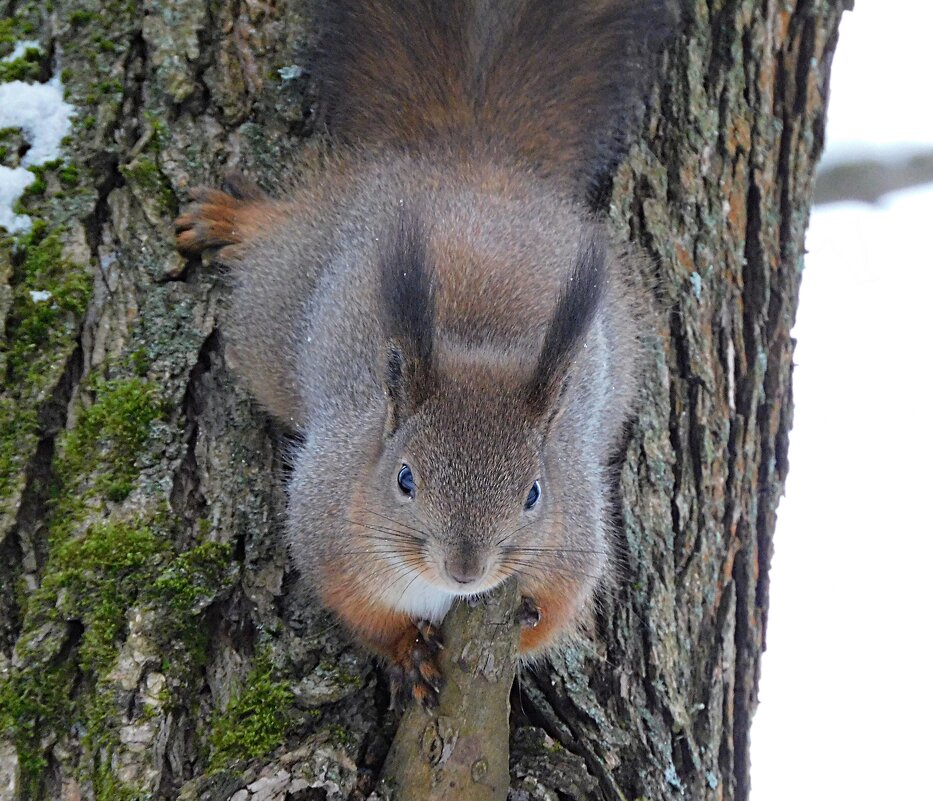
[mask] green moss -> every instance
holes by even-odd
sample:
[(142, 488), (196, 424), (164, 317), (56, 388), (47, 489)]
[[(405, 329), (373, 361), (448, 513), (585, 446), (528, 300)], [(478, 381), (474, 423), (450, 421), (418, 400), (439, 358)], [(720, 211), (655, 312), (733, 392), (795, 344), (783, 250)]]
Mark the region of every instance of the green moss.
[(58, 172), (59, 178), (63, 186), (70, 187), (76, 186), (79, 181), (79, 172), (77, 166), (73, 164), (68, 164), (61, 167)]
[(43, 222), (36, 220), (32, 231), (14, 242), (11, 238), (0, 240), (0, 260), (12, 258), (15, 251), (18, 263), (13, 272), (13, 296), (7, 323), (7, 339), (0, 351), (0, 364), (5, 370), (4, 392), (0, 399), (0, 498), (7, 496), (20, 475), (37, 436), (37, 407), (52, 389), (65, 359), (74, 347), (78, 329), (91, 292), (91, 278), (88, 265), (78, 265), (63, 257), (62, 228), (49, 232)]
[(134, 373), (139, 376), (145, 376), (148, 372), (149, 368), (151, 364), (151, 360), (145, 348), (138, 348), (131, 353), (128, 358), (129, 365)]
[[(52, 727), (60, 729), (66, 726), (74, 708), (71, 693), (77, 674), (71, 663), (57, 666), (51, 666), (42, 671), (25, 671), (14, 673), (6, 682), (0, 682), (0, 732), (11, 738), (16, 745), (21, 768), (26, 784), (31, 786), (36, 782), (47, 762), (39, 744), (42, 737)], [(39, 794), (28, 794), (37, 798)]]
[(225, 583), (224, 578), (230, 563), (233, 548), (227, 543), (205, 542), (179, 555), (170, 566), (156, 581), (154, 587), (155, 592), (162, 596), (169, 608), (177, 613), (186, 614), (200, 611), (204, 604), (212, 599), (216, 594), (218, 587)]
[[(45, 765), (45, 746), (51, 733), (79, 725), (85, 729), (91, 761), (85, 765), (99, 798), (122, 799), (135, 797), (136, 791), (115, 781), (109, 766), (121, 715), (107, 680), (126, 632), (128, 611), (135, 607), (159, 607), (159, 629), (151, 633), (166, 660), (164, 671), (179, 678), (205, 664), (207, 639), (202, 620), (204, 610), (234, 579), (230, 545), (203, 542), (180, 554), (174, 553), (171, 517), (168, 512), (130, 521), (113, 518), (87, 525), (87, 516), (101, 506), (101, 497), (124, 497), (133, 488), (139, 473), (138, 459), (149, 447), (154, 425), (163, 416), (155, 385), (138, 376), (114, 378), (92, 375), (85, 383), (94, 401), (77, 414), (73, 428), (62, 435), (53, 463), (54, 486), (50, 497), (48, 556), (41, 586), (29, 596), (21, 643), (25, 663), (0, 688), (0, 727), (14, 734), (27, 782), (38, 782)], [(53, 652), (29, 652), (31, 637), (40, 642), (37, 632), (62, 631), (67, 622), (80, 621), (80, 640), (59, 653), (60, 641), (52, 637)], [(114, 370), (127, 370), (134, 361), (130, 358)]]
[[(157, 398), (157, 388), (150, 382), (134, 377), (125, 379), (106, 380), (96, 377), (89, 382), (96, 399), (80, 416), (73, 430), (65, 433), (55, 467), (61, 484), (57, 499), (66, 506), (82, 502), (79, 496), (81, 479), (87, 474), (89, 466), (96, 465), (97, 469), (91, 488), (100, 492), (113, 501), (123, 500), (129, 495), (138, 472), (136, 460), (143, 451), (150, 434), (152, 425), (162, 414)], [(66, 528), (71, 515), (64, 515)]]
[(253, 669), (247, 677), (242, 692), (231, 699), (226, 711), (215, 714), (211, 724), (210, 740), (212, 748), (210, 766), (212, 770), (219, 770), (235, 760), (258, 758), (270, 752), (284, 741), (289, 725), (288, 712), (294, 698), (287, 682), (276, 679), (274, 669), (267, 654), (260, 654)]
[(41, 177), (37, 177), (30, 185), (26, 186), (23, 192), (23, 196), (36, 196), (45, 194), (47, 188), (47, 184)]
[[(115, 745), (121, 714), (113, 693), (104, 680), (113, 665), (125, 633), (128, 611), (135, 606), (158, 606), (164, 629), (156, 633), (160, 652), (166, 654), (165, 672), (178, 676), (205, 664), (207, 638), (200, 618), (219, 590), (231, 583), (229, 545), (204, 542), (176, 556), (172, 553), (170, 531), (163, 529), (164, 519), (146, 521), (97, 523), (64, 542), (54, 542), (40, 589), (30, 596), (24, 643), (32, 633), (73, 621), (81, 622), (81, 638), (76, 647), (62, 652), (26, 654), (25, 665), (0, 684), (0, 731), (14, 738), (27, 779), (36, 782), (47, 762), (42, 744), (50, 734), (80, 723), (89, 752), (98, 754), (90, 770), (98, 798), (133, 798), (135, 790), (115, 782), (103, 755)], [(291, 697), (286, 684), (273, 680), (269, 663), (261, 659), (249, 679), (248, 690), (228, 711), (231, 720), (222, 743), (231, 749), (245, 742), (253, 749), (272, 740), (280, 729), (278, 713), (267, 712), (237, 728), (232, 724), (258, 705), (272, 711), (283, 709)], [(185, 645), (201, 641), (200, 652)], [(79, 681), (82, 692), (72, 692)]]
[(175, 199), (174, 194), (167, 180), (152, 157), (145, 155), (141, 155), (131, 163), (120, 168), (122, 173), (128, 182), (135, 185), (143, 197), (150, 198), (155, 201), (160, 211), (167, 213), (173, 212)]
[(94, 41), (101, 52), (110, 53), (114, 52), (118, 47), (115, 42), (102, 36), (98, 35), (94, 37)]
[(81, 26), (90, 22), (94, 19), (94, 15), (90, 11), (84, 10), (79, 10), (72, 13), (69, 18), (70, 25)]
[(147, 150), (153, 153), (157, 153), (164, 147), (169, 138), (168, 125), (155, 111), (144, 111), (144, 117), (152, 132), (152, 136), (147, 146)]
[(28, 48), (21, 57), (11, 61), (0, 62), (0, 82), (5, 82), (18, 80), (23, 81), (35, 81), (40, 77), (42, 52), (37, 48)]
[[(99, 95), (105, 95), (122, 92), (122, 84), (116, 81), (107, 79), (93, 84), (93, 88)], [(109, 50), (113, 50), (113, 46), (111, 42)]]
[(24, 7), (18, 11), (16, 15), (5, 16), (0, 19), (0, 57), (8, 55), (13, 49), (15, 43), (27, 38), (36, 31), (36, 25), (23, 15), (29, 13), (29, 9)]
[(352, 688), (362, 686), (362, 677), (358, 674), (347, 671), (336, 663), (324, 657), (319, 664), (317, 670), (326, 675), (329, 681), (340, 687), (347, 688)]
[(35, 438), (38, 425), (38, 418), (34, 407), (21, 408), (15, 397), (0, 396), (0, 498), (7, 497), (25, 468), (29, 446)]
[[(16, 287), (11, 316), (12, 327), (7, 358), (12, 382), (35, 384), (38, 374), (48, 370), (48, 355), (57, 355), (58, 346), (65, 341), (72, 342), (80, 316), (84, 313), (91, 289), (91, 280), (85, 265), (77, 265), (63, 258), (62, 230), (46, 234), (41, 223), (37, 223), (31, 233), (17, 243), (23, 252), (21, 268), (14, 271), (14, 283)], [(48, 292), (51, 296), (45, 301), (37, 301), (32, 292)]]
[(127, 610), (138, 600), (156, 573), (158, 564), (165, 558), (167, 546), (149, 527), (119, 523), (105, 523), (90, 527), (84, 536), (64, 543), (56, 549), (50, 562), (44, 589), (56, 592), (61, 610), (71, 619), (81, 619), (84, 629), (79, 649), (79, 665), (84, 672), (91, 672), (99, 676), (109, 669), (116, 655), (116, 646), (125, 627)]
[(333, 724), (328, 729), (328, 733), (331, 741), (346, 748), (354, 746), (356, 742), (354, 737), (346, 728), (338, 724)]
[(195, 669), (205, 663), (207, 656), (208, 634), (201, 623), (201, 614), (223, 589), (230, 586), (235, 576), (231, 574), (232, 547), (227, 543), (205, 542), (182, 553), (155, 579), (152, 588), (158, 607), (164, 610), (162, 639), (167, 662), (164, 672), (177, 673), (170, 660), (179, 648), (184, 649), (188, 666)]

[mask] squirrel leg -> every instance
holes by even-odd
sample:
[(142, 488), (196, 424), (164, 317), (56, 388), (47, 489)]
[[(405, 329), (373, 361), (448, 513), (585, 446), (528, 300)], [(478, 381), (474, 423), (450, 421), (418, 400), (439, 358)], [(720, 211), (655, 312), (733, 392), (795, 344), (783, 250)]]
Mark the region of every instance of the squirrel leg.
[(429, 708), (436, 705), (438, 692), (443, 682), (443, 676), (437, 662), (437, 655), (443, 646), (438, 629), (426, 621), (415, 622), (407, 615), (372, 601), (359, 586), (348, 585), (345, 572), (330, 564), (321, 572), (319, 588), (323, 602), (334, 611), (356, 639), (371, 650), (387, 659), (393, 709), (413, 698)]
[(578, 611), (582, 605), (581, 600), (585, 595), (578, 586), (558, 581), (549, 584), (522, 588), (522, 603), (518, 613), (521, 630), (519, 645), (519, 651), (524, 655), (531, 654), (544, 649), (575, 624)]
[(389, 675), (392, 694), (392, 707), (394, 708), (399, 700), (403, 702), (412, 697), (427, 707), (436, 707), (438, 693), (443, 683), (443, 676), (437, 664), (437, 655), (442, 646), (438, 628), (425, 621), (421, 621), (416, 624), (410, 624), (394, 646), (389, 669)]

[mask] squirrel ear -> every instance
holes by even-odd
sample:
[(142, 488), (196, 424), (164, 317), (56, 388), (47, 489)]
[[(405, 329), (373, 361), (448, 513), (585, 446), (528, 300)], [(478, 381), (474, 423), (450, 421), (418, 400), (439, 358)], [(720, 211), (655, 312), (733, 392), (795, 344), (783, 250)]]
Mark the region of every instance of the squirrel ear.
[(577, 353), (590, 330), (605, 293), (606, 281), (606, 242), (594, 233), (582, 244), (573, 271), (561, 291), (553, 314), (547, 329), (534, 373), (527, 386), (527, 398), (534, 417), (545, 420), (548, 429), (560, 411), (567, 378)]
[(385, 384), (390, 403), (387, 431), (392, 432), (423, 403), (430, 393), (433, 383), (434, 292), (428, 265), (425, 236), (417, 220), (407, 212), (399, 216), (380, 265), (381, 283), (380, 287), (383, 327), (387, 343)]

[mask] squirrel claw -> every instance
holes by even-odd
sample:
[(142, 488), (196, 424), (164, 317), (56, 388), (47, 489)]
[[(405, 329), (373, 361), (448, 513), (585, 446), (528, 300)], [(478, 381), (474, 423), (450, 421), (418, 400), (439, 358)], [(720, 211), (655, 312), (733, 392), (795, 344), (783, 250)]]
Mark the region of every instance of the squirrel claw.
[(536, 602), (531, 598), (527, 596), (523, 596), (521, 605), (518, 614), (518, 619), (522, 628), (536, 628), (540, 622), (541, 618), (541, 611)]
[(445, 681), (435, 659), (442, 646), (438, 629), (427, 621), (420, 621), (414, 624), (398, 644), (395, 657), (389, 669), (389, 679), (392, 698), (390, 709), (402, 707), (411, 699), (418, 701), (426, 708), (433, 708), (437, 706), (439, 692)]

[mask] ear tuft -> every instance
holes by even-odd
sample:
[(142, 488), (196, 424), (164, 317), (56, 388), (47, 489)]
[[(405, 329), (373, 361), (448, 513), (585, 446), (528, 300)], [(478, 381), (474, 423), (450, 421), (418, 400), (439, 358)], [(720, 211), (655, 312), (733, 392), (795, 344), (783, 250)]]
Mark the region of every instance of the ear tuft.
[(562, 289), (546, 332), (534, 375), (529, 382), (527, 390), (528, 401), (536, 417), (552, 416), (563, 391), (565, 380), (575, 357), (591, 328), (606, 291), (606, 242), (598, 234), (591, 234), (581, 245), (573, 271)]
[(382, 323), (387, 343), (385, 381), (391, 404), (389, 427), (393, 431), (403, 419), (413, 413), (429, 394), (433, 381), (434, 313), (435, 302), (431, 271), (428, 262), (426, 238), (419, 220), (406, 210), (399, 215), (380, 263)]

